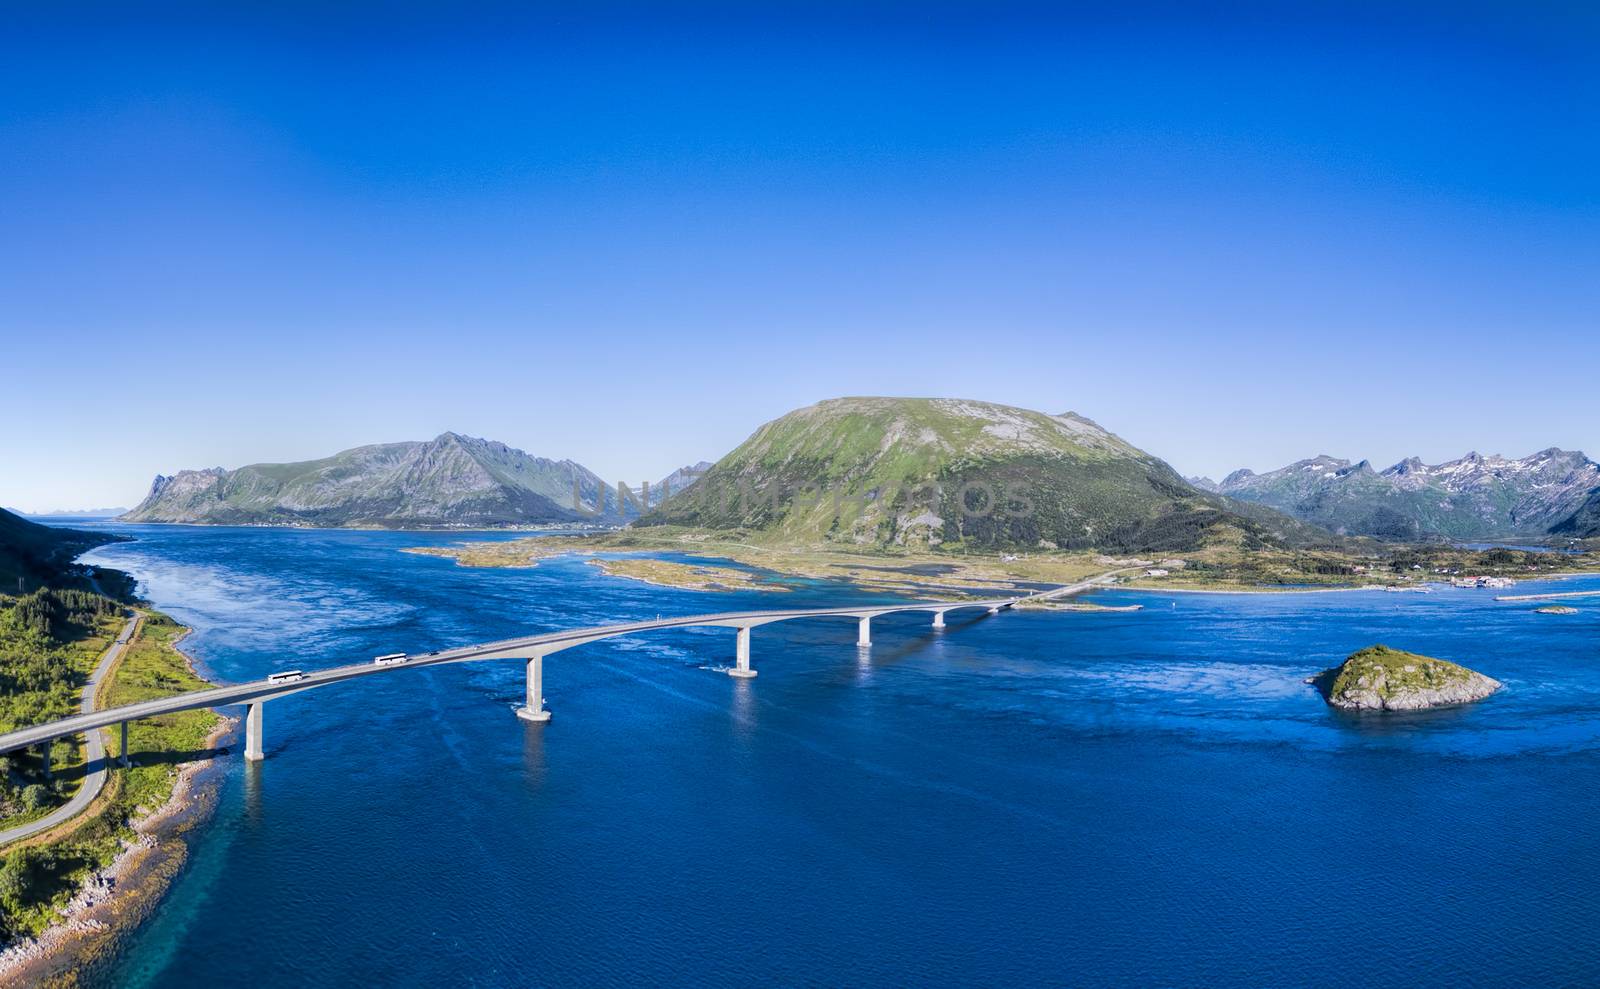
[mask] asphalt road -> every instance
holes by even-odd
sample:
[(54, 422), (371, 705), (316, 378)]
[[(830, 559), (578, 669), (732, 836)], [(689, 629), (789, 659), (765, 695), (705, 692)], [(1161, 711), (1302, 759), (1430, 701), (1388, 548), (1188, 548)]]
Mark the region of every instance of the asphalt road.
[[(99, 795), (110, 773), (100, 730), (89, 730), (87, 734), (87, 766), (89, 770), (76, 793), (63, 805), (42, 818), (0, 832), (0, 846), (47, 830), (78, 815)], [(133, 637), (142, 618), (135, 616), (130, 618), (118, 637), (108, 648), (92, 672), (82, 692), (80, 711), (83, 715), (91, 715), (96, 711), (95, 698), (102, 680)]]

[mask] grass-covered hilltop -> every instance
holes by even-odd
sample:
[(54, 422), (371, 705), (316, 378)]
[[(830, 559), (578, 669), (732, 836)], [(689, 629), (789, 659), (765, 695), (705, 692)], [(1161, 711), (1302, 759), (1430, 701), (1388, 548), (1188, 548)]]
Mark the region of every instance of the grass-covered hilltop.
[(1284, 545), (1316, 538), (1317, 531), (1268, 509), (1239, 506), (1189, 485), (1173, 468), (1088, 419), (1072, 413), (1055, 415), (985, 402), (953, 399), (841, 398), (800, 409), (767, 424), (713, 466), (693, 486), (636, 522), (637, 528), (670, 525), (725, 532), (746, 531), (761, 539), (858, 547), (924, 547), (981, 551), (1003, 549), (1168, 552), (1191, 550), (1218, 540), (1255, 546)]
[(1375, 644), (1354, 653), (1339, 666), (1325, 671), (1311, 680), (1331, 706), (1351, 710), (1413, 710), (1472, 702), (1488, 696), (1503, 687), (1500, 682), (1457, 664)]

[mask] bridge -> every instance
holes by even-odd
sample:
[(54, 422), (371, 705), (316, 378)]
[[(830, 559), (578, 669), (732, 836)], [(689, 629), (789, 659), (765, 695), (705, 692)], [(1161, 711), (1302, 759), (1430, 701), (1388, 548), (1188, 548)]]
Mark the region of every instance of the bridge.
[(0, 753), (44, 745), (47, 763), (50, 743), (57, 739), (120, 725), (122, 729), (122, 758), (126, 760), (127, 723), (138, 719), (194, 709), (247, 704), (245, 758), (255, 761), (263, 760), (263, 708), (266, 702), (305, 691), (363, 678), (453, 663), (521, 659), (526, 663), (526, 702), (516, 713), (534, 724), (548, 721), (552, 715), (544, 707), (542, 688), (543, 657), (578, 646), (620, 636), (660, 630), (699, 627), (736, 628), (734, 664), (726, 670), (730, 676), (744, 678), (757, 676), (751, 664), (751, 630), (762, 625), (799, 619), (839, 617), (858, 621), (858, 646), (870, 646), (872, 618), (907, 612), (932, 613), (932, 628), (943, 629), (947, 612), (980, 608), (994, 615), (1024, 601), (1049, 599), (1075, 594), (1105, 582), (1121, 569), (1074, 584), (1031, 594), (981, 600), (962, 600), (804, 609), (727, 612), (585, 627), (431, 652), (388, 663), (371, 661), (307, 672), (292, 680), (269, 678), (91, 711), (0, 735)]

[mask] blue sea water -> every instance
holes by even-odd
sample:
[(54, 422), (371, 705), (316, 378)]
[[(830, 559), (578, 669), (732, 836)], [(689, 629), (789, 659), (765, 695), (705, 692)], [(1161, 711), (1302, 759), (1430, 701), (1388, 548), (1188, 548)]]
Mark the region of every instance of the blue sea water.
[[(955, 615), (942, 633), (914, 615), (875, 621), (873, 647), (858, 651), (850, 620), (783, 623), (754, 631), (754, 682), (727, 678), (733, 631), (707, 628), (606, 641), (546, 660), (547, 726), (518, 721), (523, 669), (516, 660), (405, 671), (277, 700), (266, 707), (266, 762), (250, 766), (231, 756), (217, 810), (160, 910), (95, 977), (101, 985), (418, 986), (820, 985), (1600, 985), (1600, 600), (1565, 618), (1494, 600), (1492, 591), (1442, 589), (1435, 594), (1171, 595), (1105, 592), (1100, 601), (1144, 604), (1142, 612)], [(867, 596), (847, 586), (807, 580), (785, 594), (684, 592), (604, 576), (575, 558), (523, 570), (478, 570), (398, 550), (464, 538), (445, 534), (116, 526), (138, 540), (98, 549), (90, 559), (135, 573), (149, 599), (196, 630), (187, 645), (211, 676), (226, 680), (614, 620)], [(1303, 679), (1373, 641), (1449, 658), (1505, 681), (1501, 694), (1472, 707), (1420, 714), (1352, 717), (1329, 710)]]

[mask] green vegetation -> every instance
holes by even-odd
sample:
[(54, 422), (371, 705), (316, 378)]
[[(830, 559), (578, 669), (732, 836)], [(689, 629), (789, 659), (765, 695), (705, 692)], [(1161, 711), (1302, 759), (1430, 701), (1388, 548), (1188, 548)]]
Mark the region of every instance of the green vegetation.
[(1353, 654), (1340, 666), (1331, 686), (1334, 693), (1344, 693), (1357, 687), (1365, 677), (1378, 684), (1373, 688), (1382, 697), (1389, 698), (1401, 691), (1434, 688), (1465, 682), (1473, 675), (1471, 670), (1454, 663), (1399, 650), (1381, 644), (1368, 647)]
[(1188, 566), (1168, 577), (1150, 583), (1154, 586), (1192, 588), (1355, 587), (1362, 586), (1421, 587), (1430, 582), (1443, 582), (1458, 576), (1496, 576), (1530, 580), (1572, 573), (1600, 572), (1600, 552), (1577, 555), (1499, 549), (1476, 551), (1433, 545), (1391, 545), (1350, 543), (1349, 548), (1293, 549), (1278, 547), (1211, 546), (1197, 552), (1183, 554)]
[(506, 541), (468, 542), (449, 546), (407, 547), (402, 552), (453, 559), (461, 566), (505, 568), (531, 568), (537, 566), (539, 560), (551, 557), (591, 551), (616, 545), (627, 545), (624, 541), (606, 537), (610, 534), (603, 536), (538, 536)]
[(718, 533), (664, 526), (644, 529), (596, 533), (583, 536), (546, 536), (507, 541), (466, 542), (452, 546), (409, 548), (403, 551), (454, 559), (461, 566), (497, 568), (535, 567), (540, 559), (560, 555), (591, 555), (597, 552), (673, 552), (728, 559), (764, 570), (797, 577), (845, 580), (875, 590), (916, 593), (935, 587), (944, 595), (966, 589), (985, 592), (1021, 588), (1017, 581), (1068, 583), (1107, 570), (1102, 558), (1083, 553), (1038, 554), (1003, 564), (995, 557), (980, 555), (948, 556), (901, 548), (852, 548), (835, 545), (812, 547), (761, 545), (741, 541), (742, 533)]
[(1532, 579), (1550, 575), (1600, 570), (1600, 551), (1578, 554), (1528, 551), (1505, 548), (1469, 550), (1437, 545), (1424, 544), (1394, 548), (1383, 552), (1383, 565), (1394, 573), (1412, 573), (1438, 579), (1462, 575), (1493, 576)]
[[(171, 759), (184, 761), (205, 755), (207, 738), (214, 732), (220, 719), (213, 711), (200, 709), (142, 719), (129, 725), (129, 745), (136, 764), (127, 771), (124, 792), (135, 798), (129, 806), (154, 806), (165, 800), (171, 784)], [(167, 616), (153, 612), (146, 615), (139, 633), (101, 694), (101, 706), (114, 707), (212, 686), (192, 672), (175, 644), (186, 630)], [(146, 760), (144, 756), (158, 754), (158, 758)]]
[(75, 556), (95, 546), (118, 540), (120, 537), (43, 525), (26, 520), (0, 508), (0, 593), (24, 593), (44, 586), (89, 587), (89, 581), (78, 571), (88, 569), (76, 567), (70, 562)]
[(1410, 710), (1478, 700), (1501, 688), (1500, 683), (1455, 663), (1398, 650), (1380, 644), (1368, 647), (1351, 655), (1339, 666), (1325, 671), (1312, 681), (1332, 706), (1359, 709)]
[(757, 574), (732, 567), (685, 563), (647, 558), (605, 558), (585, 561), (610, 576), (627, 578), (657, 585), (690, 589), (727, 591), (736, 590), (788, 591), (786, 587), (759, 579)]
[(753, 542), (874, 548), (923, 548), (946, 554), (1000, 549), (1067, 550), (1095, 548), (1118, 552), (1169, 552), (1193, 549), (1219, 540), (1271, 545), (1332, 537), (1266, 509), (1237, 510), (1223, 499), (1191, 488), (1172, 468), (1087, 419), (1071, 413), (1055, 415), (987, 403), (950, 399), (850, 398), (823, 402), (771, 421), (716, 464), (698, 482), (637, 522), (637, 526), (674, 525), (739, 534)]
[[(216, 714), (202, 710), (143, 720), (129, 725), (133, 767), (115, 769), (102, 797), (84, 815), (44, 835), (6, 850), (0, 861), (0, 938), (6, 941), (40, 932), (53, 920), (89, 875), (108, 865), (135, 835), (131, 823), (168, 801), (181, 763), (205, 756), (207, 739), (219, 723)], [(0, 625), (18, 644), (0, 659), (0, 673), (40, 687), (22, 692), (20, 701), (7, 692), (9, 728), (49, 717), (63, 699), (75, 707), (74, 672), (98, 655), (118, 623), (116, 602), (48, 591), (50, 601), (20, 607), (13, 601), (0, 618)], [(168, 617), (152, 612), (146, 616), (135, 639), (101, 690), (101, 704), (110, 706), (205, 687), (173, 646), (182, 629)], [(26, 785), (16, 792), (19, 804), (26, 805)], [(39, 638), (40, 628), (55, 629), (51, 638)]]
[[(401, 528), (506, 526), (583, 520), (587, 517), (573, 508), (574, 487), (585, 505), (594, 506), (605, 498), (605, 482), (577, 463), (535, 457), (495, 442), (445, 432), (431, 441), (381, 444), (353, 448), (323, 459), (293, 463), (255, 464), (230, 471), (219, 468), (181, 471), (173, 477), (157, 477), (147, 497), (124, 517), (130, 521)], [(615, 522), (615, 495), (608, 504)]]
[[(745, 530), (714, 531), (666, 525), (574, 536), (543, 536), (507, 541), (467, 541), (452, 546), (410, 548), (405, 551), (457, 560), (458, 565), (481, 567), (530, 567), (551, 556), (623, 551), (665, 551), (724, 558), (790, 576), (843, 579), (877, 590), (917, 592), (928, 588), (994, 591), (1030, 583), (1070, 583), (1123, 565), (1134, 570), (1118, 581), (1155, 588), (1198, 590), (1334, 589), (1377, 586), (1416, 588), (1461, 574), (1512, 576), (1531, 580), (1560, 573), (1600, 572), (1600, 553), (1573, 555), (1504, 550), (1472, 551), (1433, 546), (1416, 547), (1352, 542), (1341, 548), (1305, 549), (1261, 544), (1237, 529), (1211, 532), (1211, 542), (1200, 550), (1112, 556), (1089, 551), (1034, 550), (1011, 554), (976, 551), (970, 547), (864, 546), (836, 543), (788, 543)], [(1145, 577), (1140, 568), (1169, 570), (1167, 577)]]
[[(123, 624), (120, 604), (86, 590), (42, 589), (18, 598), (0, 598), (0, 733), (76, 713), (82, 685)], [(53, 752), (51, 777), (46, 777), (40, 752), (14, 752), (0, 757), (0, 827), (23, 823), (49, 812), (70, 797), (82, 775), (82, 755), (77, 741), (56, 743)]]

